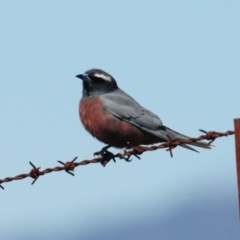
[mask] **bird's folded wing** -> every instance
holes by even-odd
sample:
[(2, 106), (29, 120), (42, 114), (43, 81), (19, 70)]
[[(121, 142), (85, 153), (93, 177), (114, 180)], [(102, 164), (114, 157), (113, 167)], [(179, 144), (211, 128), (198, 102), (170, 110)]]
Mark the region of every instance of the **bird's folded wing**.
[[(112, 114), (114, 116), (135, 126), (145, 131), (158, 137), (163, 141), (167, 141), (170, 139), (187, 139), (190, 138), (169, 128), (163, 125), (159, 117), (150, 111), (144, 108), (140, 105), (131, 97), (122, 90), (119, 89), (115, 91), (107, 94), (101, 95), (101, 99), (103, 100), (105, 110)], [(199, 147), (207, 148), (211, 148), (207, 143), (203, 142), (198, 142), (196, 143), (190, 143), (191, 145), (195, 145)], [(186, 144), (183, 144), (181, 146), (190, 150), (197, 151)]]
[(131, 97), (121, 90), (119, 88), (118, 90), (111, 93), (105, 94), (101, 96), (101, 98), (104, 102), (104, 106), (105, 110), (109, 112), (116, 117), (120, 119), (130, 123), (146, 131), (156, 131), (161, 130), (162, 124), (162, 122), (159, 117), (150, 111), (146, 109), (141, 106)]

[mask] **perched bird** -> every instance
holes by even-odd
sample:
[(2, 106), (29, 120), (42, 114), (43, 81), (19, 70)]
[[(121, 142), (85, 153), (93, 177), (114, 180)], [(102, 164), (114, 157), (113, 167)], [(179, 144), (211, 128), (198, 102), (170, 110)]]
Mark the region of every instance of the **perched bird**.
[[(130, 96), (118, 87), (116, 80), (111, 75), (104, 71), (99, 69), (91, 69), (82, 74), (75, 76), (83, 80), (83, 92), (79, 107), (79, 114), (83, 125), (94, 137), (108, 145), (102, 150), (105, 150), (111, 146), (118, 148), (124, 148), (130, 145), (131, 146), (147, 145), (177, 139), (187, 139), (188, 137), (173, 130), (164, 125), (158, 116), (142, 106)], [(207, 143), (203, 142), (188, 143), (198, 147), (207, 148), (211, 148)], [(181, 145), (181, 146), (191, 150), (197, 151), (186, 144)]]

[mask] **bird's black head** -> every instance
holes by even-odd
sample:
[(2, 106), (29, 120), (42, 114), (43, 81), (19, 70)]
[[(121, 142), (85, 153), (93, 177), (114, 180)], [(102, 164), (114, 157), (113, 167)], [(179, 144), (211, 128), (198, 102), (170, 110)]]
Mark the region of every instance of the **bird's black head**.
[(83, 80), (83, 98), (87, 97), (92, 96), (100, 95), (106, 93), (116, 90), (118, 88), (117, 84), (115, 80), (111, 75), (104, 71), (99, 69), (92, 69), (87, 71), (83, 74), (80, 74), (75, 77), (77, 77)]

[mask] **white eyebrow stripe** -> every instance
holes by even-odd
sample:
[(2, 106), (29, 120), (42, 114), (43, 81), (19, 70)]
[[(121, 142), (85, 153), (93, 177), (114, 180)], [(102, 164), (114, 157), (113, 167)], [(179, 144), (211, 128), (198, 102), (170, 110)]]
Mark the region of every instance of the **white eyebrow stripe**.
[(111, 82), (111, 77), (109, 76), (107, 76), (103, 74), (101, 74), (97, 73), (93, 75), (96, 77), (98, 77), (110, 82)]

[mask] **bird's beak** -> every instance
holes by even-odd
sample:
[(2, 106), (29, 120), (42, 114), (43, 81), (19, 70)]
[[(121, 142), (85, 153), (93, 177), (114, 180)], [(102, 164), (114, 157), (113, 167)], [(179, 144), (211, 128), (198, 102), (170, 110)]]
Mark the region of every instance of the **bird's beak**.
[(76, 77), (82, 79), (84, 82), (91, 83), (92, 81), (87, 74), (78, 74), (80, 75), (76, 75)]

